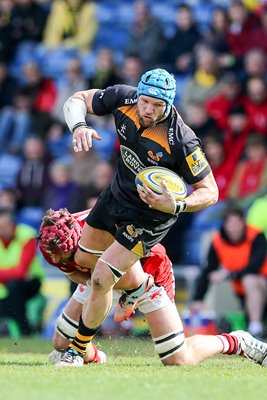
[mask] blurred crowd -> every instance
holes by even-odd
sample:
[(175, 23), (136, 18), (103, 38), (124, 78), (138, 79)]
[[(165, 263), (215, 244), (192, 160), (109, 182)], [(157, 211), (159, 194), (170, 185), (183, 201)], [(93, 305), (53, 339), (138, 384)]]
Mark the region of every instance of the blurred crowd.
[[(265, 215), (267, 207), (267, 149), (267, 1), (261, 0), (199, 0), (171, 0), (164, 4), (158, 1), (145, 1), (29, 0), (1, 0), (0, 5), (0, 209), (14, 213), (17, 223), (25, 223), (37, 230), (44, 211), (49, 208), (67, 207), (70, 212), (79, 211), (92, 206), (101, 191), (111, 180), (119, 149), (117, 138), (112, 119), (88, 117), (88, 124), (98, 131), (103, 140), (95, 142), (90, 153), (76, 153), (72, 151), (71, 135), (65, 123), (62, 110), (65, 100), (76, 91), (92, 88), (102, 88), (116, 84), (137, 85), (141, 74), (149, 68), (164, 67), (175, 75), (177, 82), (177, 93), (175, 104), (185, 121), (201, 139), (220, 191), (219, 204), (194, 215), (183, 214), (164, 241), (172, 263), (199, 264), (200, 260), (199, 234), (219, 226), (223, 210), (230, 200), (238, 202), (245, 210), (264, 205)], [(267, 225), (259, 217), (257, 222), (266, 233)], [(260, 215), (257, 210), (250, 215)]]

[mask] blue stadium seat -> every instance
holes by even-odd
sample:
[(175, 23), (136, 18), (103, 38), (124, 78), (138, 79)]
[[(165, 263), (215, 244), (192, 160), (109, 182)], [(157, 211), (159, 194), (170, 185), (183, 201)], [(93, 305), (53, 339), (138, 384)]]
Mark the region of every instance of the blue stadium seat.
[(117, 50), (124, 51), (125, 47), (127, 43), (128, 37), (129, 32), (127, 28), (121, 26), (107, 25), (105, 26), (101, 26), (97, 33), (94, 44), (94, 48), (97, 49), (103, 47), (108, 47), (114, 50)]
[(60, 78), (65, 71), (69, 60), (78, 56), (78, 50), (74, 48), (71, 49), (59, 48), (51, 50), (44, 47), (39, 50), (40, 54), (42, 70), (45, 76), (49, 77), (56, 80)]
[(30, 226), (38, 231), (39, 229), (40, 223), (44, 213), (44, 209), (43, 209), (39, 207), (23, 207), (17, 214), (17, 222), (23, 224), (29, 225)]
[(201, 236), (203, 233), (203, 231), (197, 230), (193, 230), (189, 229), (188, 231), (184, 233), (182, 243), (182, 257), (181, 264), (190, 265), (200, 265), (201, 263)]
[(39, 56), (37, 50), (37, 46), (35, 43), (29, 42), (23, 42), (17, 49), (16, 53), (12, 62), (9, 67), (10, 70), (10, 74), (16, 78), (19, 82), (23, 82), (22, 75), (22, 70), (25, 63), (31, 62), (31, 61), (35, 63), (40, 64), (40, 61)]
[(16, 181), (22, 161), (20, 157), (7, 153), (3, 153), (5, 154), (0, 154), (0, 188), (15, 188), (16, 184)]

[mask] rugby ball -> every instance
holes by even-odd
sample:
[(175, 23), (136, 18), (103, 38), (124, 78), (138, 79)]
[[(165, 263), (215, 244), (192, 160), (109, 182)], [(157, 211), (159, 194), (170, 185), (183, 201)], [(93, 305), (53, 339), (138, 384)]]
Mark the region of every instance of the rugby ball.
[(141, 170), (137, 175), (135, 179), (136, 186), (143, 187), (143, 183), (144, 184), (153, 191), (158, 194), (162, 194), (163, 190), (161, 183), (163, 180), (167, 185), (168, 189), (175, 195), (175, 200), (183, 200), (187, 195), (187, 189), (185, 184), (183, 180), (177, 174), (170, 170), (166, 168), (162, 167), (155, 167), (151, 166), (153, 167), (148, 167)]

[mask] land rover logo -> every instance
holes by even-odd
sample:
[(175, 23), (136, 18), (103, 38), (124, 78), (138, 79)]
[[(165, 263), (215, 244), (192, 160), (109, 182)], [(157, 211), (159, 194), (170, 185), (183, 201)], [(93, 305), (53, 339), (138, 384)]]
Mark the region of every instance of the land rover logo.
[(130, 149), (122, 145), (121, 144), (120, 149), (122, 159), (127, 168), (131, 170), (135, 175), (142, 169), (146, 167), (145, 166), (140, 160), (136, 154)]

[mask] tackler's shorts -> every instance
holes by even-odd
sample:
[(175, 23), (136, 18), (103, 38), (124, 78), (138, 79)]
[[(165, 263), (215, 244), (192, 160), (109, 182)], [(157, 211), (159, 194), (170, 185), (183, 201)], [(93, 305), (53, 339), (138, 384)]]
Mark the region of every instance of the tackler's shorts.
[[(146, 314), (150, 312), (156, 311), (172, 303), (172, 302), (168, 296), (166, 291), (163, 286), (159, 286), (154, 285), (138, 299), (137, 307), (141, 313)], [(76, 289), (72, 296), (75, 300), (81, 304), (85, 304), (84, 303), (89, 295), (91, 289), (88, 285), (79, 284)], [(113, 302), (112, 306), (115, 308), (117, 306), (119, 299), (121, 295), (121, 291), (113, 290)]]
[(167, 233), (171, 227), (176, 222), (177, 217), (166, 213), (166, 221), (151, 218), (147, 218), (143, 210), (138, 210), (123, 206), (113, 195), (110, 189), (108, 187), (100, 196), (97, 202), (91, 211), (86, 220), (89, 225), (95, 228), (104, 230), (110, 232), (121, 245), (143, 258), (153, 246), (160, 242)]

